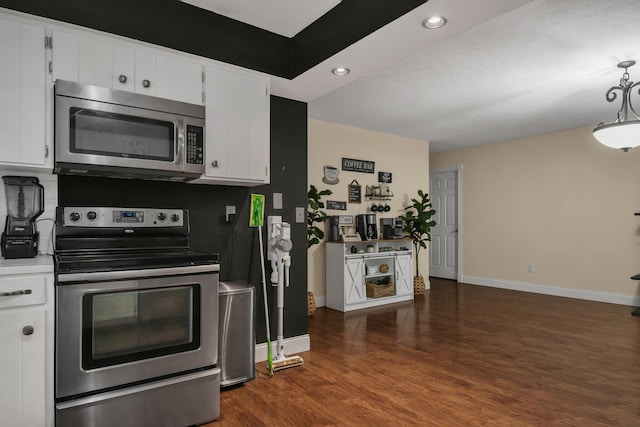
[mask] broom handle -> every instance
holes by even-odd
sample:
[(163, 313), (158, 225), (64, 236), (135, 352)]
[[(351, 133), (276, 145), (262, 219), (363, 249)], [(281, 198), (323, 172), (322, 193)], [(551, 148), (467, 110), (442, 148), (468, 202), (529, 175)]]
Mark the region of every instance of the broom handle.
[(261, 266), (262, 282), (264, 302), (265, 315), (266, 327), (266, 337), (268, 342), (270, 342), (270, 327), (269, 322), (268, 301), (267, 296), (266, 281), (265, 266), (264, 257), (263, 238), (262, 227), (258, 227), (259, 234), (261, 261)]

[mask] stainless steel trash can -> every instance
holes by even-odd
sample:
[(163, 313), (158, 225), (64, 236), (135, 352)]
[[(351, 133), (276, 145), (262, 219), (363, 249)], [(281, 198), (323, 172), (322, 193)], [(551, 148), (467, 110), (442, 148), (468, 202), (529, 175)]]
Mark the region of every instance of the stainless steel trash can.
[(220, 381), (220, 386), (225, 387), (249, 381), (255, 379), (255, 330), (254, 323), (255, 301), (255, 287), (244, 281), (219, 282), (219, 310), (218, 359), (221, 370)]

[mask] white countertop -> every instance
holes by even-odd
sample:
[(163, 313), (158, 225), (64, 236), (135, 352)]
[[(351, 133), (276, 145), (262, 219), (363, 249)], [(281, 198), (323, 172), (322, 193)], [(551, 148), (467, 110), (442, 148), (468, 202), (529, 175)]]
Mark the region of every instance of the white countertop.
[(0, 258), (0, 276), (5, 275), (28, 274), (54, 273), (54, 266), (53, 257), (49, 255), (41, 255), (34, 258), (8, 259)]

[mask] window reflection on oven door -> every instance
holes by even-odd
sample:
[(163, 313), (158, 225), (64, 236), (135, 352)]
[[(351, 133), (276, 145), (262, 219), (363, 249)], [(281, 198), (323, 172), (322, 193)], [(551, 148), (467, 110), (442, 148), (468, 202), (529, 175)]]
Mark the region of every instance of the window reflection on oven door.
[(58, 399), (93, 393), (159, 378), (168, 377), (213, 367), (217, 362), (218, 274), (198, 274), (194, 275), (69, 284), (57, 286), (56, 395)]

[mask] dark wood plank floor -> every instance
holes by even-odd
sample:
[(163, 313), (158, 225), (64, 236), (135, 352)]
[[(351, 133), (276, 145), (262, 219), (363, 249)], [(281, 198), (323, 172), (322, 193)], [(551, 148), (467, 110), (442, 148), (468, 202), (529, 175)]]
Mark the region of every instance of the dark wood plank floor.
[(630, 315), (630, 307), (488, 288), (431, 278), (432, 289), (417, 301), (344, 314), (321, 307), (310, 319), (311, 352), (301, 353), (305, 366), (278, 371), (272, 379), (264, 375), (265, 363), (258, 364), (259, 378), (245, 385), (221, 393), (221, 419), (207, 426), (268, 426), (409, 425), (442, 426), (482, 425), (501, 426), (640, 426), (640, 318)]

